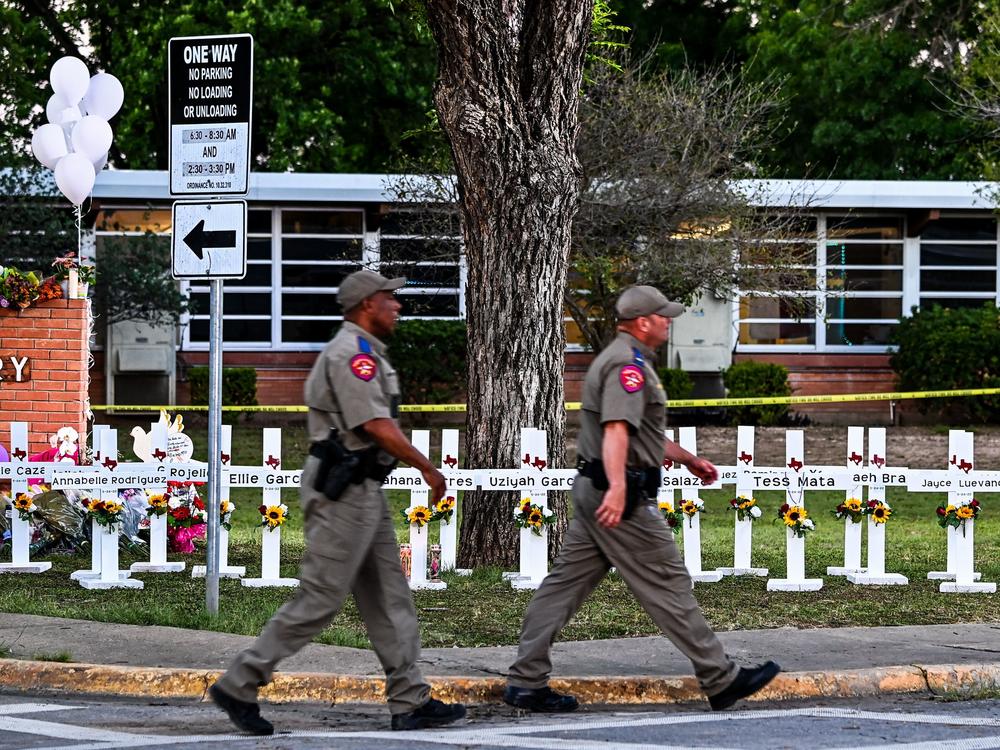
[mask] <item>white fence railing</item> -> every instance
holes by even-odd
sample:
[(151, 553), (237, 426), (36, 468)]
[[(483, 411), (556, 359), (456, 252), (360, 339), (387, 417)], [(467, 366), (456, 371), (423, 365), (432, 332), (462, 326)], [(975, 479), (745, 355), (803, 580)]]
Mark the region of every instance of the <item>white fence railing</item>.
[[(947, 492), (951, 506), (969, 506), (976, 491), (1000, 492), (1000, 471), (985, 471), (975, 468), (972, 432), (951, 430), (947, 466), (939, 470), (886, 466), (886, 428), (867, 428), (868, 453), (864, 453), (865, 428), (848, 427), (844, 464), (811, 464), (806, 461), (803, 430), (785, 431), (786, 458), (783, 466), (761, 466), (754, 458), (754, 428), (742, 426), (737, 429), (737, 449), (733, 465), (718, 465), (719, 480), (705, 486), (682, 466), (665, 466), (657, 499), (673, 501), (678, 490), (682, 501), (699, 499), (699, 491), (733, 486), (737, 495), (764, 490), (784, 490), (787, 504), (804, 507), (806, 491), (839, 490), (849, 497), (883, 502), (887, 486), (905, 487), (909, 493)], [(166, 460), (167, 436), (161, 424), (150, 430), (152, 462), (118, 462), (117, 431), (98, 425), (92, 431), (93, 464), (28, 463), (27, 424), (10, 423), (11, 463), (0, 463), (0, 479), (11, 481), (11, 499), (26, 491), (29, 479), (39, 479), (57, 489), (85, 490), (113, 500), (121, 488), (162, 489), (170, 482), (207, 482), (208, 466), (195, 462)], [(545, 432), (525, 427), (521, 435), (520, 465), (506, 469), (460, 469), (458, 430), (441, 431), (441, 469), (446, 478), (447, 494), (457, 502), (451, 523), (440, 522), (440, 569), (455, 569), (457, 505), (462, 490), (513, 491), (546, 509), (548, 492), (571, 489), (577, 471), (549, 466)], [(231, 427), (225, 426), (221, 448), (222, 478), (221, 499), (228, 499), (231, 487), (260, 488), (265, 503), (280, 503), (280, 490), (299, 486), (302, 471), (282, 469), (280, 429), (265, 427), (261, 465), (231, 465)], [(166, 561), (164, 524), (150, 525), (150, 562), (133, 564), (131, 571), (118, 570), (117, 530), (95, 526), (91, 569), (72, 574), (85, 587), (143, 586), (130, 572), (179, 572), (184, 564)], [(907, 578), (885, 571), (886, 525), (867, 517), (867, 523), (844, 519), (844, 565), (828, 568), (827, 575), (841, 575), (856, 585), (905, 585)], [(752, 565), (752, 522), (734, 515), (733, 566), (707, 571), (702, 569), (699, 515), (683, 521), (685, 563), (695, 581), (719, 581), (723, 575), (767, 576), (769, 571)], [(995, 592), (997, 584), (982, 582), (974, 567), (974, 518), (967, 518), (959, 528), (947, 527), (947, 570), (928, 573), (928, 578), (941, 580), (941, 592)], [(540, 536), (522, 528), (519, 570), (504, 575), (517, 588), (536, 588), (548, 572), (547, 533), (543, 525)], [(805, 578), (805, 554), (808, 538), (787, 531), (785, 577), (768, 579), (769, 590), (803, 591), (820, 589), (822, 578)], [(11, 508), (12, 562), (0, 564), (0, 572), (38, 573), (48, 569), (51, 563), (29, 561), (29, 525)], [(247, 586), (295, 586), (298, 580), (279, 576), (280, 528), (263, 532), (261, 577), (242, 580)], [(412, 588), (444, 588), (444, 581), (427, 579), (428, 527), (410, 526), (410, 581)], [(409, 508), (428, 504), (428, 489), (417, 470), (400, 467), (388, 477), (383, 487), (410, 492)], [(245, 569), (228, 565), (228, 534), (220, 533), (221, 575), (242, 579)], [(678, 442), (696, 453), (696, 428), (680, 428)], [(430, 431), (418, 430), (411, 437), (423, 454), (430, 455)], [(863, 525), (868, 531), (867, 565), (861, 566)], [(192, 575), (205, 575), (202, 565)]]

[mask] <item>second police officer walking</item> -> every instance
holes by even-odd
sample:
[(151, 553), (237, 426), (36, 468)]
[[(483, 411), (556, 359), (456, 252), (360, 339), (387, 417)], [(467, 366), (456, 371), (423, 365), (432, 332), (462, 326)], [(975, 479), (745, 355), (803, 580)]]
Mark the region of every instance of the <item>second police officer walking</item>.
[(389, 362), (381, 338), (393, 333), (401, 306), (393, 293), (406, 282), (403, 278), (389, 279), (368, 270), (347, 275), (339, 287), (338, 300), (344, 311), (344, 324), (318, 357), (305, 384), (309, 436), (313, 443), (302, 473), (300, 491), (306, 546), (299, 576), (301, 584), (294, 598), (279, 609), (250, 647), (237, 655), (223, 676), (208, 691), (238, 728), (261, 736), (273, 733), (273, 725), (260, 715), (256, 691), (271, 681), (276, 664), (306, 646), (337, 615), (349, 593), (353, 595), (374, 649), (386, 673), (386, 693), (393, 729), (406, 730), (440, 726), (465, 717), (462, 704), (446, 704), (430, 697), (430, 688), (416, 664), (420, 649), (418, 622), (410, 590), (402, 571), (393, 522), (380, 484), (400, 459), (421, 471), (435, 504), (445, 493), (445, 477), (405, 438), (396, 421), (400, 394), (397, 375)]
[(568, 712), (578, 708), (576, 697), (555, 692), (547, 686), (552, 667), (550, 649), (556, 636), (613, 566), (666, 637), (691, 660), (695, 674), (713, 709), (720, 710), (761, 689), (781, 671), (772, 661), (755, 668), (739, 668), (728, 656), (705, 619), (692, 592), (692, 582), (655, 501), (664, 459), (679, 463), (707, 484), (719, 478), (715, 466), (665, 439), (665, 394), (654, 367), (655, 350), (667, 341), (670, 321), (685, 309), (649, 285), (626, 288), (615, 305), (619, 321), (617, 337), (594, 359), (585, 376), (578, 443), (579, 471), (572, 492), (574, 515), (553, 568), (533, 597), (525, 614), (516, 662), (510, 668), (504, 699), (509, 705), (541, 712)]

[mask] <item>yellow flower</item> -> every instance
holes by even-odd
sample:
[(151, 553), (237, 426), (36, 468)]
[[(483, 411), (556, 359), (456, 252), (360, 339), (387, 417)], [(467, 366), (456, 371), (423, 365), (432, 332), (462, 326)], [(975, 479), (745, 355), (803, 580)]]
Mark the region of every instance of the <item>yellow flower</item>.
[(284, 523), (285, 519), (285, 514), (280, 506), (271, 506), (267, 508), (265, 515), (268, 525), (275, 527)]
[(416, 506), (408, 512), (407, 517), (410, 523), (421, 527), (428, 523), (431, 514), (429, 510), (426, 506)]
[(956, 506), (950, 504), (946, 506), (946, 514), (950, 514), (956, 512)]
[(665, 511), (669, 513), (674, 513), (674, 507), (672, 502), (668, 500), (658, 502), (658, 507), (661, 511)]
[(453, 510), (455, 505), (455, 498), (447, 496), (437, 502), (436, 509), (439, 513), (445, 513)]
[(793, 506), (788, 509), (784, 515), (783, 520), (785, 524), (790, 527), (794, 527), (803, 521), (809, 516), (807, 512), (802, 506)]
[(537, 509), (531, 511), (527, 519), (527, 523), (532, 526), (537, 527), (541, 527), (544, 517), (541, 511)]
[(962, 506), (957, 508), (956, 513), (957, 517), (964, 520), (974, 518), (975, 514), (974, 510), (971, 506), (967, 505)]
[(222, 500), (220, 507), (220, 514), (224, 515), (232, 511), (233, 507), (231, 503), (227, 500)]
[(885, 523), (888, 519), (892, 512), (890, 509), (883, 504), (880, 503), (872, 509), (871, 515), (875, 523)]
[(28, 495), (24, 493), (18, 493), (14, 501), (14, 507), (18, 510), (27, 511), (32, 505), (32, 498)]
[(123, 505), (119, 503), (112, 501), (106, 501), (104, 504), (104, 509), (108, 514), (113, 515), (120, 513), (123, 509)]
[(520, 513), (527, 513), (530, 509), (532, 503), (532, 499), (530, 497), (526, 497), (522, 499), (520, 506)]
[(683, 503), (681, 507), (682, 511), (688, 516), (692, 516), (698, 512), (698, 507), (694, 501), (688, 500)]
[(862, 503), (860, 499), (856, 498), (851, 498), (845, 501), (844, 505), (847, 510), (856, 513), (861, 511), (862, 507)]
[(167, 507), (169, 496), (165, 494), (157, 494), (149, 497), (147, 501), (150, 507), (156, 508)]
[(742, 496), (738, 498), (741, 501), (737, 507), (741, 510), (746, 510), (756, 505), (756, 500), (753, 498), (748, 499)]

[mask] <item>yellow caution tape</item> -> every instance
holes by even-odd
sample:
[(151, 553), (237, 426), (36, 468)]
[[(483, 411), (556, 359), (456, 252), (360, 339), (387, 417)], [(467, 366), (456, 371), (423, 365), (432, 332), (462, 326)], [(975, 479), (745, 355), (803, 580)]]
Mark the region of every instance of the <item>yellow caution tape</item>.
[[(666, 408), (753, 406), (757, 405), (839, 403), (873, 401), (893, 401), (915, 399), (995, 395), (1000, 395), (1000, 388), (944, 390), (915, 392), (895, 392), (765, 397), (690, 399), (671, 400)], [(154, 412), (161, 410), (174, 411), (208, 411), (207, 405), (91, 405), (93, 411)], [(447, 412), (458, 413), (467, 411), (467, 404), (442, 404), (430, 405), (410, 404), (399, 406), (400, 412), (410, 413)], [(247, 412), (270, 412), (299, 413), (309, 411), (306, 406), (221, 406), (222, 411)], [(569, 411), (580, 410), (581, 402), (567, 402), (564, 407)]]

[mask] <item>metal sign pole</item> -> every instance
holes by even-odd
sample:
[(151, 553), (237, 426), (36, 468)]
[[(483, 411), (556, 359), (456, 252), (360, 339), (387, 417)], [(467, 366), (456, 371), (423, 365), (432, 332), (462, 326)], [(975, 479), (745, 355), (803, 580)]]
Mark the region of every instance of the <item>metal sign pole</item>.
[(211, 279), (210, 284), (209, 390), (208, 431), (208, 516), (206, 582), (206, 607), (211, 616), (219, 613), (220, 534), (221, 472), (221, 424), (223, 285), (222, 279)]

